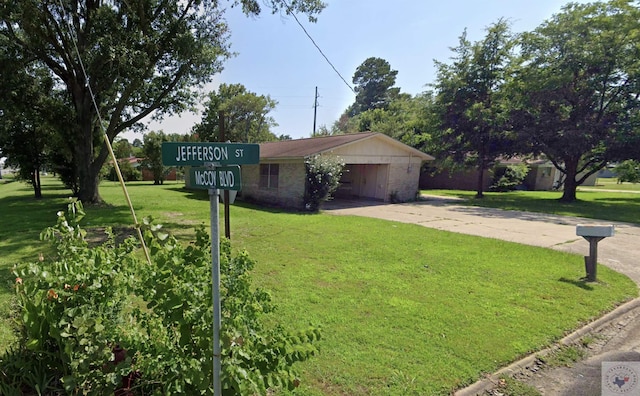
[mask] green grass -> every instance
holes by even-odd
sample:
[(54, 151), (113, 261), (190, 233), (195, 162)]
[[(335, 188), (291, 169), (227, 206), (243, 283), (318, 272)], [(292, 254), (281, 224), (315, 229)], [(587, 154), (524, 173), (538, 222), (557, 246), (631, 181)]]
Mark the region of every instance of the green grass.
[(541, 396), (540, 392), (537, 391), (534, 387), (530, 386), (512, 378), (508, 377), (502, 377), (498, 388), (501, 395), (508, 396)]
[[(587, 284), (578, 280), (583, 274), (582, 257), (545, 249), (429, 229), (420, 226), (367, 218), (290, 213), (239, 204), (231, 207), (231, 234), (234, 247), (248, 250), (257, 263), (254, 273), (255, 283), (271, 291), (279, 310), (270, 320), (293, 330), (312, 323), (322, 326), (323, 335), (318, 356), (300, 366), (303, 384), (295, 395), (446, 395), (526, 354), (543, 348), (584, 323), (610, 310), (621, 302), (637, 296), (637, 287), (628, 278), (601, 266), (598, 284)], [(44, 200), (31, 199), (28, 187), (18, 183), (0, 184), (0, 214), (12, 217), (8, 225), (0, 230), (0, 250), (10, 252), (0, 258), (0, 274), (12, 282), (8, 270), (16, 260), (33, 259), (42, 247), (37, 241), (38, 231), (55, 221), (55, 211), (64, 207), (66, 194), (55, 181), (47, 180)], [(209, 224), (209, 202), (206, 192), (185, 192), (178, 183), (155, 187), (146, 183), (132, 183), (128, 188), (139, 218), (151, 215), (184, 240), (191, 237), (193, 224)], [(105, 182), (100, 190), (108, 205), (87, 208), (86, 226), (132, 224), (119, 185)], [(7, 307), (11, 295), (9, 288), (0, 292), (0, 304)]]
[(591, 186), (579, 187), (579, 189), (597, 189), (601, 190), (606, 189), (612, 190), (627, 191), (635, 191), (640, 192), (640, 183), (631, 183), (627, 182), (619, 184), (617, 182), (617, 178), (598, 178), (595, 186)]
[(500, 193), (496, 192), (486, 192), (484, 198), (479, 199), (475, 198), (475, 191), (450, 190), (422, 190), (421, 193), (428, 194), (462, 198), (458, 203), (465, 205), (523, 211), (546, 213), (569, 216), (574, 216), (604, 220), (634, 223), (640, 224), (640, 194), (631, 192), (609, 192), (590, 189), (577, 192), (577, 201), (569, 203), (558, 201), (563, 193), (550, 191), (516, 191)]
[(570, 367), (576, 362), (581, 360), (585, 357), (587, 353), (585, 349), (577, 345), (573, 345), (569, 346), (564, 346), (556, 350), (545, 356), (539, 356), (539, 359), (549, 367)]

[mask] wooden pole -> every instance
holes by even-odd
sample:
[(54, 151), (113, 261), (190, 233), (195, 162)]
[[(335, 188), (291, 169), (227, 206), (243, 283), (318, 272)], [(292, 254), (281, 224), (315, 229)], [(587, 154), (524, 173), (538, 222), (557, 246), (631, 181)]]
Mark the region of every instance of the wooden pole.
[[(225, 237), (230, 240), (230, 206), (229, 199), (230, 201), (229, 190), (223, 190), (224, 212), (224, 221)], [(225, 136), (224, 115), (223, 111), (219, 111), (219, 130), (220, 128), (219, 141), (221, 142), (225, 142)]]

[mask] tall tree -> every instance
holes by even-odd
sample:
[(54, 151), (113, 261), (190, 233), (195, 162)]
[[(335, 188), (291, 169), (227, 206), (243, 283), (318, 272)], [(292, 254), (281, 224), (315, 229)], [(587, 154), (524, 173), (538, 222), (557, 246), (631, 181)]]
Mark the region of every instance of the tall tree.
[(142, 167), (151, 171), (154, 181), (154, 185), (162, 185), (166, 177), (170, 173), (171, 168), (163, 165), (162, 160), (162, 142), (189, 142), (194, 140), (188, 135), (174, 134), (166, 134), (162, 131), (152, 131), (144, 134), (144, 141), (141, 152), (143, 159), (141, 162)]
[(515, 149), (508, 133), (508, 111), (501, 90), (508, 77), (508, 69), (512, 55), (512, 40), (508, 23), (503, 19), (488, 27), (486, 37), (481, 41), (474, 43), (469, 42), (466, 37), (466, 32), (461, 36), (459, 46), (451, 50), (456, 54), (451, 64), (435, 62), (438, 69), (435, 87), (437, 92), (436, 101), (436, 109), (440, 119), (440, 132), (437, 138), (441, 151), (435, 155), (453, 164), (473, 165), (478, 173), (476, 190), (478, 199), (484, 196), (484, 172), (491, 167), (499, 156), (510, 153)]
[(133, 156), (133, 151), (134, 147), (128, 140), (123, 138), (124, 139), (117, 139), (113, 144), (113, 150), (115, 155), (117, 159), (128, 158)]
[(65, 102), (48, 69), (37, 63), (26, 65), (16, 56), (15, 49), (4, 37), (0, 37), (0, 93), (0, 156), (7, 156), (6, 163), (17, 168), (19, 178), (33, 185), (35, 198), (41, 198), (42, 194), (41, 190), (40, 173), (51, 164), (53, 157), (50, 153), (55, 152), (57, 140), (52, 138), (55, 132), (64, 128), (64, 120)]
[(638, 43), (640, 24), (640, 11), (632, 1), (614, 0), (607, 3), (569, 4), (534, 31), (522, 36), (522, 52), (521, 67), (514, 82), (512, 102), (517, 108), (514, 118), (524, 139), (531, 144), (532, 149), (544, 153), (565, 176), (562, 201), (576, 200), (576, 187), (609, 162), (638, 156), (640, 109), (640, 47)]
[(163, 184), (164, 180), (170, 169), (169, 167), (163, 166), (162, 160), (161, 147), (163, 142), (169, 141), (168, 137), (162, 131), (156, 132), (152, 131), (144, 135), (144, 141), (142, 151), (144, 158), (142, 161), (141, 166), (151, 171), (153, 175), (154, 185), (159, 185)]
[[(108, 140), (112, 142), (117, 135), (126, 130), (140, 127), (140, 122), (147, 116), (160, 117), (179, 112), (195, 103), (197, 89), (211, 80), (212, 76), (221, 70), (223, 61), (228, 57), (228, 29), (222, 17), (223, 7), (219, 2), (203, 0), (175, 1), (147, 0), (24, 0), (18, 1), (2, 0), (0, 4), (0, 33), (20, 48), (20, 56), (25, 59), (33, 59), (47, 66), (66, 88), (75, 113), (75, 121), (72, 127), (80, 199), (86, 202), (101, 202), (98, 188), (99, 172), (108, 154), (100, 131), (103, 127)], [(289, 4), (284, 0), (267, 0), (265, 5), (275, 11), (308, 13), (311, 20), (325, 5), (319, 0), (294, 0)], [(247, 15), (257, 15), (262, 9), (258, 0), (233, 0), (231, 5), (240, 5)]]
[(359, 114), (367, 110), (380, 109), (386, 108), (392, 98), (396, 96), (399, 92), (399, 88), (394, 88), (398, 71), (392, 70), (390, 64), (382, 58), (370, 57), (363, 62), (356, 70), (352, 80), (355, 87), (356, 97), (355, 102), (348, 111), (350, 116)]
[(433, 113), (434, 101), (433, 95), (429, 92), (424, 92), (415, 96), (404, 93), (397, 94), (390, 102), (386, 109), (375, 109), (367, 110), (359, 114), (349, 117), (347, 112), (343, 113), (339, 119), (335, 121), (330, 130), (323, 125), (315, 135), (335, 135), (371, 131), (383, 133), (427, 153), (433, 152), (432, 141), (432, 136), (437, 127)]
[(247, 90), (243, 84), (223, 84), (219, 86), (218, 90), (210, 93), (201, 122), (192, 128), (192, 133), (197, 134), (201, 141), (220, 141), (219, 120), (220, 111), (224, 113), (225, 131), (225, 139), (236, 142), (255, 143), (278, 140), (276, 135), (271, 132), (270, 128), (277, 125), (274, 120), (269, 114), (275, 107), (277, 103), (267, 95), (259, 95)]

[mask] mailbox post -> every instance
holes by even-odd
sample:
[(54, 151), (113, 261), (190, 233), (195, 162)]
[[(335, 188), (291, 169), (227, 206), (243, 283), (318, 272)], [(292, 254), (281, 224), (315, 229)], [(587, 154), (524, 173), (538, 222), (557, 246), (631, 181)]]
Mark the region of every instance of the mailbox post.
[(576, 228), (576, 235), (581, 236), (587, 240), (590, 246), (589, 251), (589, 256), (584, 256), (585, 264), (585, 268), (588, 282), (596, 282), (597, 266), (597, 246), (598, 242), (605, 238), (614, 236), (614, 225), (592, 225), (588, 224), (586, 225), (578, 224)]

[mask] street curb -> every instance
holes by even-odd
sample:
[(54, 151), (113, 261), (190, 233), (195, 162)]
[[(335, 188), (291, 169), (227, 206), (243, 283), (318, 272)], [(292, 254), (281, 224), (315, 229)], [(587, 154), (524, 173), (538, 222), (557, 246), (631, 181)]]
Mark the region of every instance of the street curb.
[(469, 386), (455, 392), (453, 396), (473, 396), (482, 395), (483, 393), (496, 387), (501, 376), (509, 376), (524, 369), (533, 365), (539, 355), (545, 355), (556, 350), (561, 346), (571, 345), (580, 338), (589, 333), (597, 331), (631, 311), (640, 308), (640, 298), (636, 298), (618, 307), (609, 313), (577, 330), (560, 340), (552, 346), (543, 350), (529, 355), (492, 374), (488, 375), (484, 378)]

